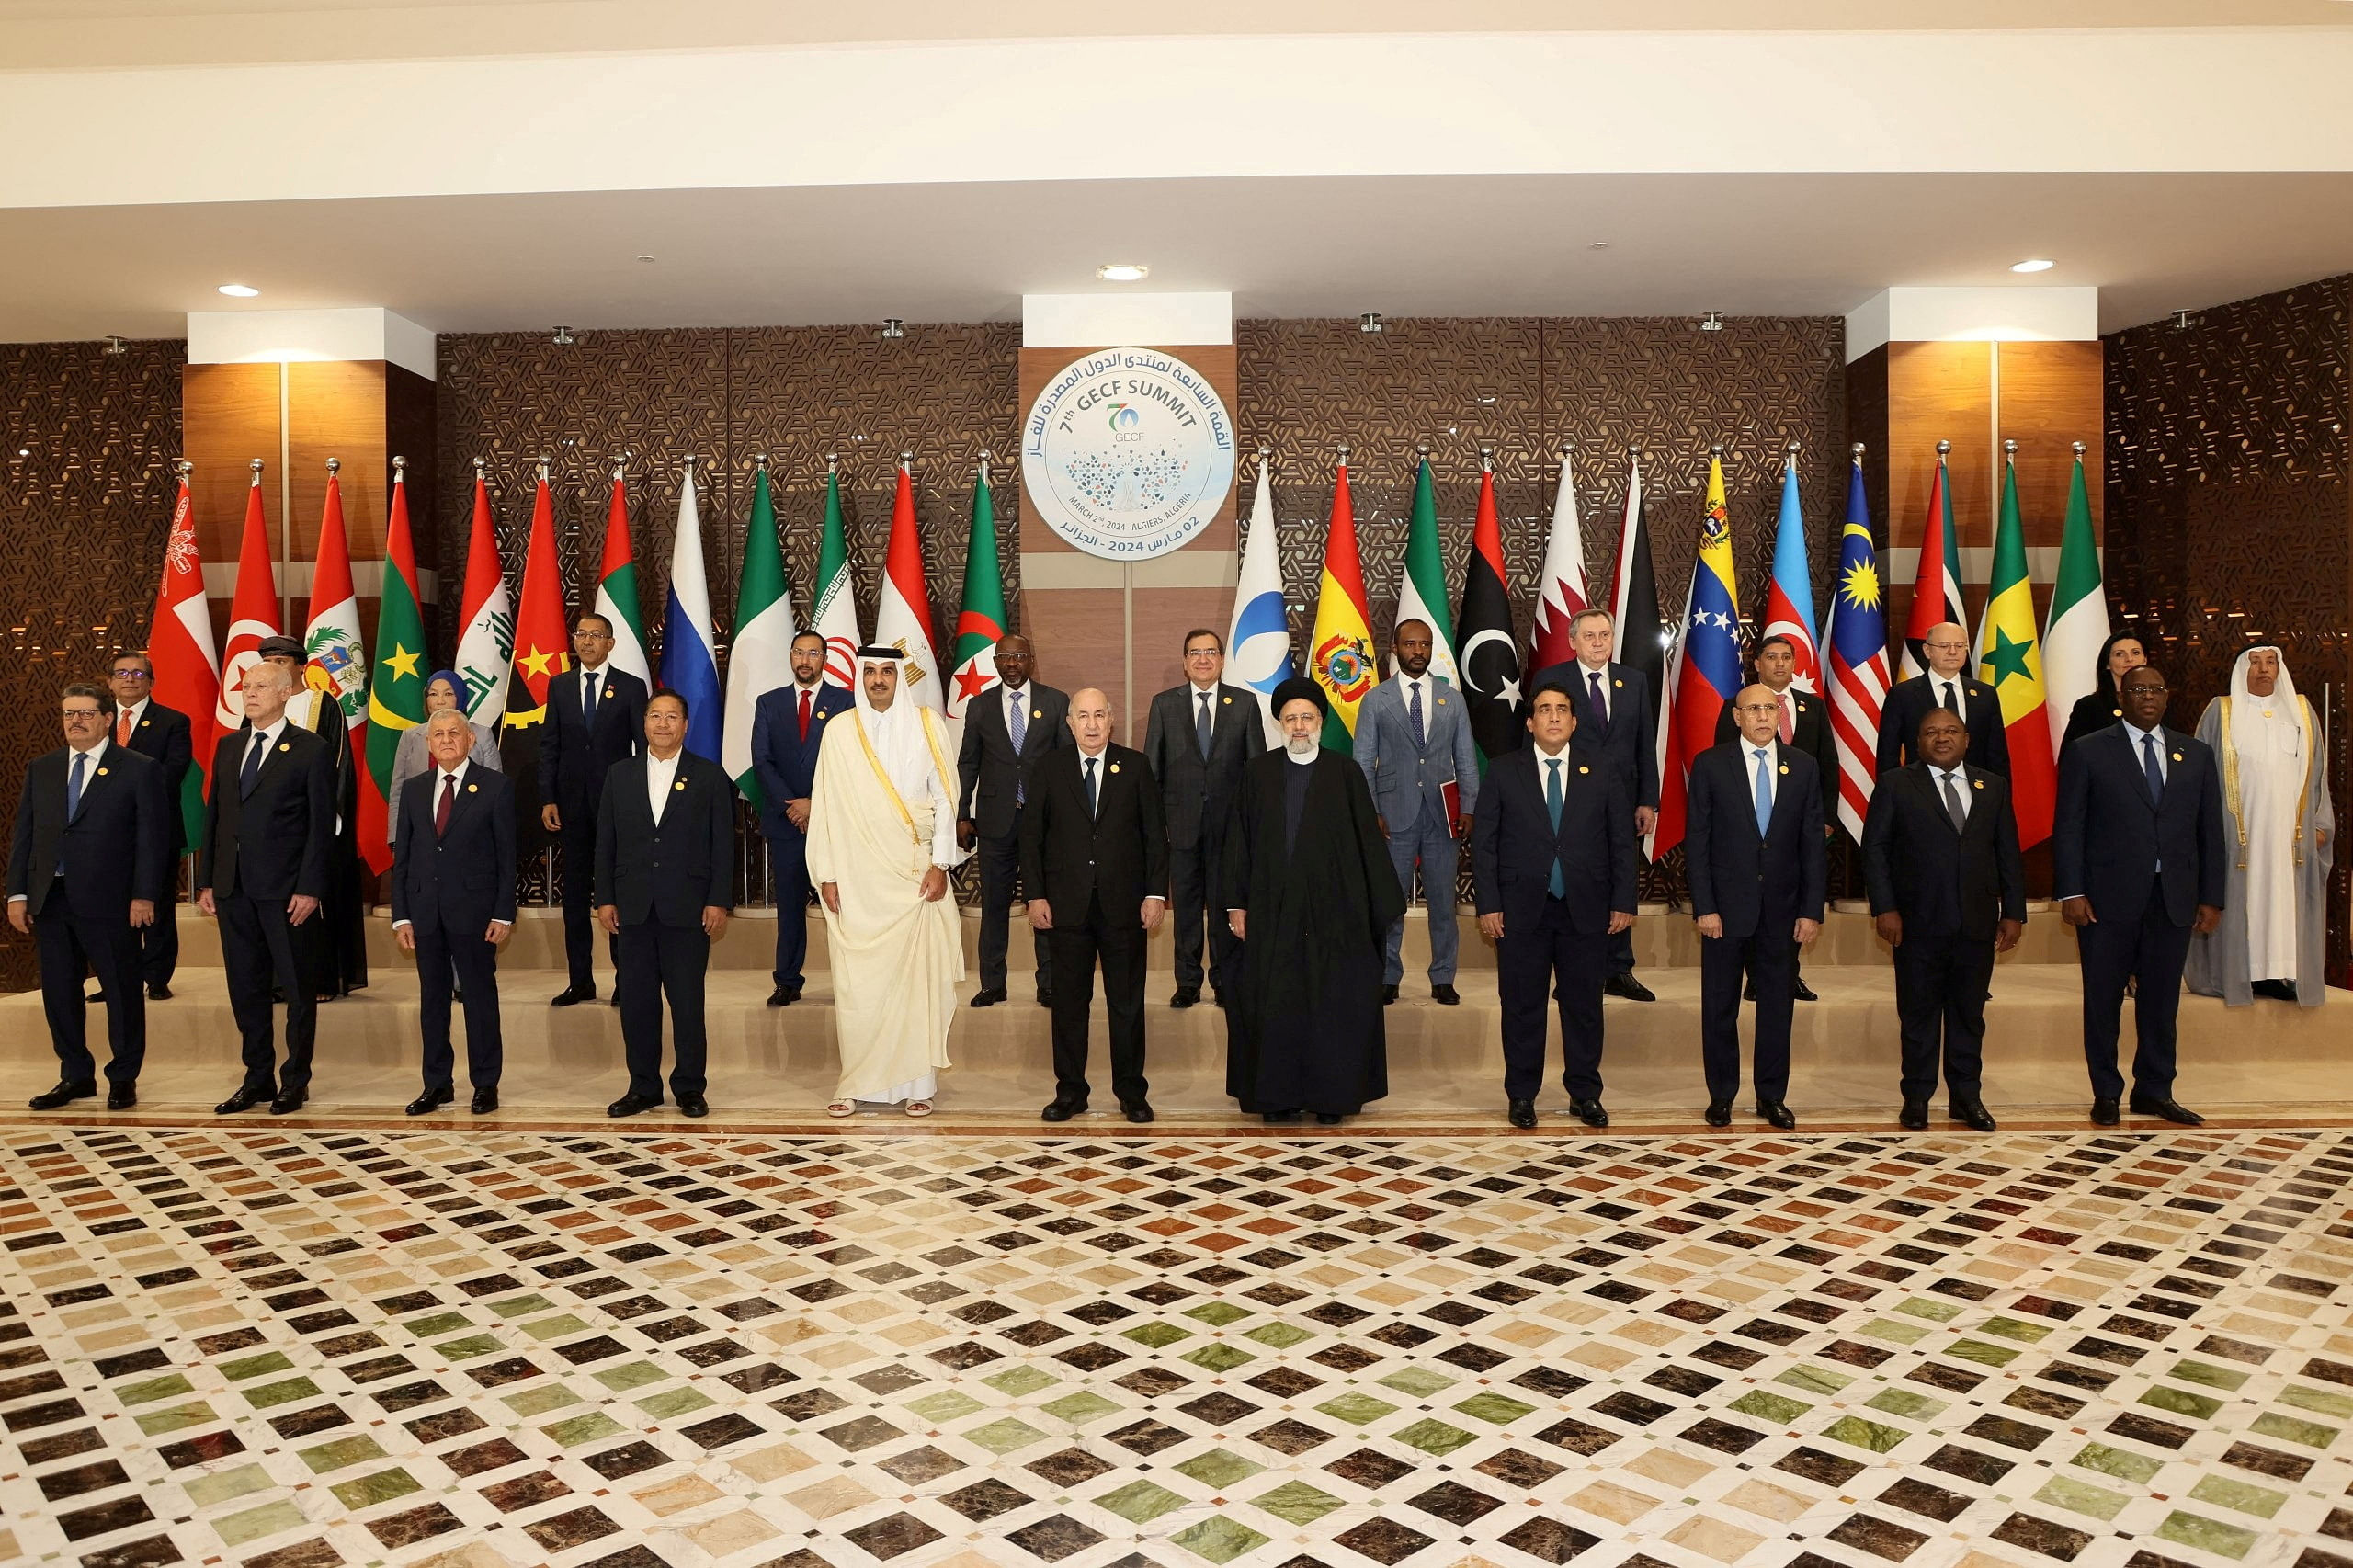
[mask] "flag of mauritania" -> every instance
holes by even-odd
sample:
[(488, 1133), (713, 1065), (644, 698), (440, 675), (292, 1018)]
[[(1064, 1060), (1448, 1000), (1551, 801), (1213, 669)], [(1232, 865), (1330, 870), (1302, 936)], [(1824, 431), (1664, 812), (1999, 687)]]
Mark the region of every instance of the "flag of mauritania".
[(755, 710), (759, 696), (790, 682), (790, 651), (795, 631), (765, 454), (757, 461), (726, 679), (722, 739), (722, 765), (755, 810), (765, 810), (766, 801), (752, 756)]
[[(1446, 608), (1449, 599), (1444, 582), (1432, 471), (1426, 454), (1419, 462), (1394, 624), (1402, 625), (1408, 619), (1420, 619), (1431, 629), (1433, 647), (1428, 671), (1460, 688), (1452, 620)], [(1393, 637), (1389, 668), (1396, 671)]]
[(2054, 749), (2063, 735), (2076, 700), (2097, 689), (2096, 662), (2110, 629), (2097, 543), (2086, 483), (2081, 450), (2075, 457), (2058, 567), (2050, 601), (2042, 650), (2047, 710)]
[(961, 719), (968, 703), (997, 680), (994, 647), (1006, 632), (1006, 613), (996, 531), (988, 479), (988, 464), (984, 458), (979, 466), (973, 498), (963, 594), (950, 653), (952, 675), (947, 710), (950, 719)]
[(1993, 686), (2000, 705), (2008, 749), (2012, 802), (2021, 849), (2031, 848), (2050, 836), (2055, 808), (2055, 776), (2045, 701), (2042, 669), (2013, 461), (2006, 464), (2000, 514), (1996, 528), (1987, 604), (1980, 624), (1979, 675)]
[(398, 802), (390, 799), (390, 785), (400, 736), (425, 720), (424, 693), (428, 672), (423, 662), (426, 647), (418, 598), (413, 541), (404, 480), (396, 477), (392, 487), (373, 665), (375, 676), (369, 688), (368, 773), (381, 795), (386, 813), (398, 810)]

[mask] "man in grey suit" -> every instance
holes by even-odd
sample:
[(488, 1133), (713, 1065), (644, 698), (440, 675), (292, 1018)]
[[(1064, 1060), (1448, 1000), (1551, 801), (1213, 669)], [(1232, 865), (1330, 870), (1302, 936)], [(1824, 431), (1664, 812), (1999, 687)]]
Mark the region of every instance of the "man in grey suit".
[[(996, 683), (972, 699), (966, 710), (959, 758), (958, 846), (971, 850), (977, 841), (981, 887), (980, 987), (968, 1005), (982, 1008), (1006, 1001), (1009, 909), (1018, 871), (1021, 823), (1032, 772), (1046, 752), (1073, 744), (1067, 724), (1068, 695), (1033, 681), (1034, 656), (1028, 639), (1008, 633), (995, 645)], [(1039, 1005), (1052, 1006), (1051, 966), (1047, 944), (1034, 944)]]
[[(1455, 906), (1459, 834), (1473, 814), (1480, 775), (1478, 753), (1458, 688), (1428, 670), (1435, 648), (1433, 631), (1425, 621), (1411, 618), (1395, 627), (1392, 652), (1399, 674), (1377, 687), (1361, 706), (1355, 735), (1355, 759), (1365, 773), (1401, 887), (1409, 890), (1418, 864), (1429, 933), (1432, 998), (1442, 1005), (1455, 1006), (1458, 937)], [(1382, 997), (1384, 1004), (1395, 1002), (1401, 979), (1404, 919), (1401, 914), (1387, 937)]]
[(1235, 978), (1236, 940), (1230, 928), (1222, 888), (1224, 837), (1247, 762), (1270, 749), (1258, 697), (1252, 688), (1222, 683), (1224, 640), (1212, 629), (1188, 631), (1181, 646), (1186, 683), (1156, 694), (1150, 707), (1143, 756), (1161, 790), (1167, 827), (1176, 982), (1170, 1006), (1182, 1009), (1198, 1004), (1204, 977), (1204, 930), (1206, 926), (1207, 978), (1218, 1006), (1224, 1006), (1226, 983)]

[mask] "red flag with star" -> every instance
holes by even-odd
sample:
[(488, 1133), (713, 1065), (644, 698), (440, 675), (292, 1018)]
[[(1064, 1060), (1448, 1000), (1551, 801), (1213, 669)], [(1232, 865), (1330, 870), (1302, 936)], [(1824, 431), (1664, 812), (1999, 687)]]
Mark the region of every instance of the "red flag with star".
[(504, 726), (517, 727), (537, 724), (543, 717), (552, 678), (570, 667), (564, 597), (554, 535), (551, 493), (544, 469), (538, 479), (516, 623), (513, 676)]

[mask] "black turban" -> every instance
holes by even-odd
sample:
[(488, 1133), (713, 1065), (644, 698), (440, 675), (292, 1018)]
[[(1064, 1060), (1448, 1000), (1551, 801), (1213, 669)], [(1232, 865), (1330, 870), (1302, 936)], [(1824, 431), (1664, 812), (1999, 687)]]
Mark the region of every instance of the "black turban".
[(1302, 699), (1311, 701), (1328, 719), (1330, 707), (1328, 696), (1320, 685), (1310, 678), (1294, 676), (1285, 680), (1277, 687), (1271, 699), (1271, 711), (1279, 720), (1284, 709), (1290, 701)]

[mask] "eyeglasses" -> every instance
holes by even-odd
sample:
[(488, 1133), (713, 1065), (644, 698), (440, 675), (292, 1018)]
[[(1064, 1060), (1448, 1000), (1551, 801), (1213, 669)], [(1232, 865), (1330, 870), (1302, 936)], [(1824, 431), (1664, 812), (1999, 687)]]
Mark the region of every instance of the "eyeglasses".
[(1736, 711), (1754, 714), (1776, 714), (1780, 710), (1778, 703), (1760, 704), (1755, 703), (1736, 705)]
[(147, 681), (153, 678), (152, 673), (140, 668), (118, 668), (111, 671), (111, 678)]
[(94, 707), (84, 709), (60, 709), (61, 716), (68, 721), (87, 720), (96, 720), (103, 717), (102, 710)]
[(1221, 650), (1214, 648), (1194, 648), (1186, 650), (1185, 658), (1206, 658), (1221, 656)]

